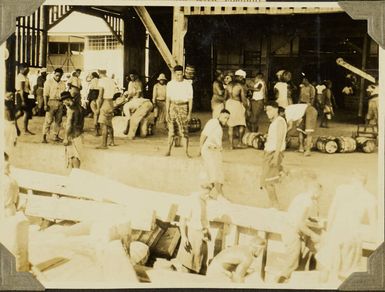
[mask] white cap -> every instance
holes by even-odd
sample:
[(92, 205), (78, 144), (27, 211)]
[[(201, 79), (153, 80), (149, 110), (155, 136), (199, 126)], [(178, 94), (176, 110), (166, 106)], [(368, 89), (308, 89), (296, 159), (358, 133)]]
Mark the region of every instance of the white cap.
[(41, 68), (40, 72), (43, 73), (43, 72), (47, 72), (47, 68)]
[(241, 77), (246, 78), (246, 72), (240, 69), (236, 71), (235, 74), (237, 76), (243, 76)]

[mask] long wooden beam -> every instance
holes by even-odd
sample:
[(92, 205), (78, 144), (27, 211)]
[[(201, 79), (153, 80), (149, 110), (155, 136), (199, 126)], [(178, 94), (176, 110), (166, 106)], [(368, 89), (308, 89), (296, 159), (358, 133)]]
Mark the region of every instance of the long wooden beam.
[(58, 24), (66, 18), (74, 11), (76, 10), (72, 7), (57, 19), (48, 25), (48, 30), (52, 29), (52, 28)]
[(249, 6), (243, 7), (228, 6), (224, 7), (218, 6), (213, 7), (207, 6), (200, 6), (194, 7), (186, 6), (179, 9), (185, 14), (183, 15), (200, 15), (204, 16), (213, 15), (243, 15), (247, 14), (251, 15), (255, 14), (276, 15), (308, 14), (333, 13), (340, 13), (344, 11), (341, 8), (333, 7), (268, 7)]
[(184, 63), (184, 38), (187, 32), (188, 19), (187, 18), (181, 8), (182, 7), (174, 7), (173, 14), (173, 40), (172, 49), (173, 57), (175, 58), (179, 65), (183, 65)]
[(170, 70), (177, 65), (177, 63), (170, 51), (156, 26), (146, 8), (142, 6), (137, 6), (133, 8), (135, 9), (135, 10), (145, 27), (149, 33), (156, 46), (162, 57), (170, 69)]

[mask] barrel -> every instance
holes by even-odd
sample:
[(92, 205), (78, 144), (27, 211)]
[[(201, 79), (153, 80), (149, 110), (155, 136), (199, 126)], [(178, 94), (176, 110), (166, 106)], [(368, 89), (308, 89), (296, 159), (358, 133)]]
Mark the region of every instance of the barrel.
[(376, 146), (376, 144), (375, 140), (367, 137), (356, 137), (357, 149), (365, 153), (372, 153), (374, 150)]
[(244, 134), (242, 138), (242, 142), (245, 146), (246, 145), (248, 144), (248, 140), (251, 133), (252, 132), (248, 132)]
[(195, 67), (191, 65), (187, 65), (185, 69), (185, 79), (191, 80), (195, 78)]
[(253, 143), (254, 139), (258, 138), (259, 134), (260, 133), (251, 132), (249, 136), (247, 142), (247, 144), (249, 147), (253, 147)]
[(188, 128), (189, 128), (189, 132), (196, 132), (201, 130), (201, 122), (199, 118), (192, 118), (189, 123)]
[(319, 137), (316, 143), (316, 146), (318, 150), (324, 153), (332, 154), (336, 152), (337, 152), (338, 148), (337, 142), (336, 142), (334, 137), (328, 137), (323, 136)]
[(341, 137), (337, 137), (335, 141), (336, 141), (338, 146), (338, 150), (336, 150), (340, 153), (347, 153), (354, 152), (356, 149), (356, 140), (350, 137), (349, 137), (339, 136)]
[(257, 149), (262, 150), (264, 149), (265, 139), (261, 133), (260, 135), (256, 136), (253, 141), (252, 146), (253, 148)]
[(254, 132), (247, 132), (249, 133), (245, 133), (242, 139), (242, 143), (250, 147), (254, 147), (253, 144), (255, 139), (262, 134)]

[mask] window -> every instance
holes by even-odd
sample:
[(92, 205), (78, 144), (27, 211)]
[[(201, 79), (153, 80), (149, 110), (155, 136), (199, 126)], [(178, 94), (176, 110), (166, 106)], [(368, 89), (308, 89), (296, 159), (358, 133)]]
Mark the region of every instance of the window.
[(58, 54), (65, 55), (68, 53), (68, 49), (70, 50), (70, 54), (75, 55), (81, 55), (84, 50), (84, 43), (77, 42), (77, 43), (56, 42), (50, 42), (48, 46), (48, 51), (49, 55), (56, 55)]
[(105, 35), (107, 36), (90, 36), (88, 39), (88, 49), (91, 50), (112, 50), (117, 49), (119, 45), (118, 41), (114, 36), (110, 35)]

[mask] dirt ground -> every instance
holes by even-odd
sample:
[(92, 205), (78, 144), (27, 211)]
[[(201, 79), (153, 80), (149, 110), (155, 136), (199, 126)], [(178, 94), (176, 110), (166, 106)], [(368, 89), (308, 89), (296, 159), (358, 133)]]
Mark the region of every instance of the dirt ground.
[[(313, 150), (311, 157), (305, 157), (296, 151), (296, 147), (293, 145), (286, 151), (283, 165), (285, 169), (301, 168), (314, 169), (319, 175), (320, 179), (327, 189), (328, 193), (321, 202), (321, 213), (326, 216), (333, 190), (339, 184), (344, 182), (347, 173), (353, 169), (358, 169), (368, 174), (368, 189), (377, 196), (378, 190), (378, 154), (377, 149), (374, 153), (368, 154), (359, 152), (335, 154), (326, 154)], [(156, 130), (154, 135), (146, 138), (138, 138), (132, 141), (125, 138), (116, 138), (116, 146), (103, 151), (119, 152), (157, 157), (163, 156), (167, 148), (167, 135), (165, 131)], [(251, 148), (245, 149), (229, 150), (228, 137), (226, 132), (224, 138), (224, 165), (231, 168), (234, 163), (250, 166), (261, 166), (263, 151)], [(351, 136), (356, 130), (356, 125), (346, 112), (337, 113), (337, 118), (330, 123), (330, 128), (318, 128), (314, 136)], [(241, 195), (229, 194), (228, 198), (235, 203), (261, 207), (266, 207), (268, 203), (266, 196), (261, 190), (253, 193)], [(19, 142), (36, 143), (41, 143), (43, 117), (34, 117), (30, 123), (30, 129), (37, 135), (19, 137)], [(100, 142), (102, 138), (93, 136), (92, 118), (86, 118), (84, 140), (85, 148), (95, 148)], [(191, 133), (190, 152), (194, 157), (199, 153), (199, 133)], [(282, 189), (281, 199), (286, 207), (292, 196), (286, 196), (292, 186), (288, 185)], [(171, 159), (186, 159), (182, 148), (177, 148), (173, 150)], [(203, 126), (210, 117), (210, 113), (193, 113), (193, 117), (200, 117)], [(261, 122), (260, 132), (267, 132), (268, 123), (266, 116)], [(253, 180), (258, 180), (257, 175), (248, 179)], [(47, 166), (46, 172), (51, 172), (49, 165)], [(223, 189), (226, 193), (226, 183)], [(145, 189), (146, 182), (142, 182)], [(191, 161), (200, 159), (196, 157)], [(18, 167), (23, 167), (19, 162)], [(63, 136), (63, 129), (60, 134)]]

